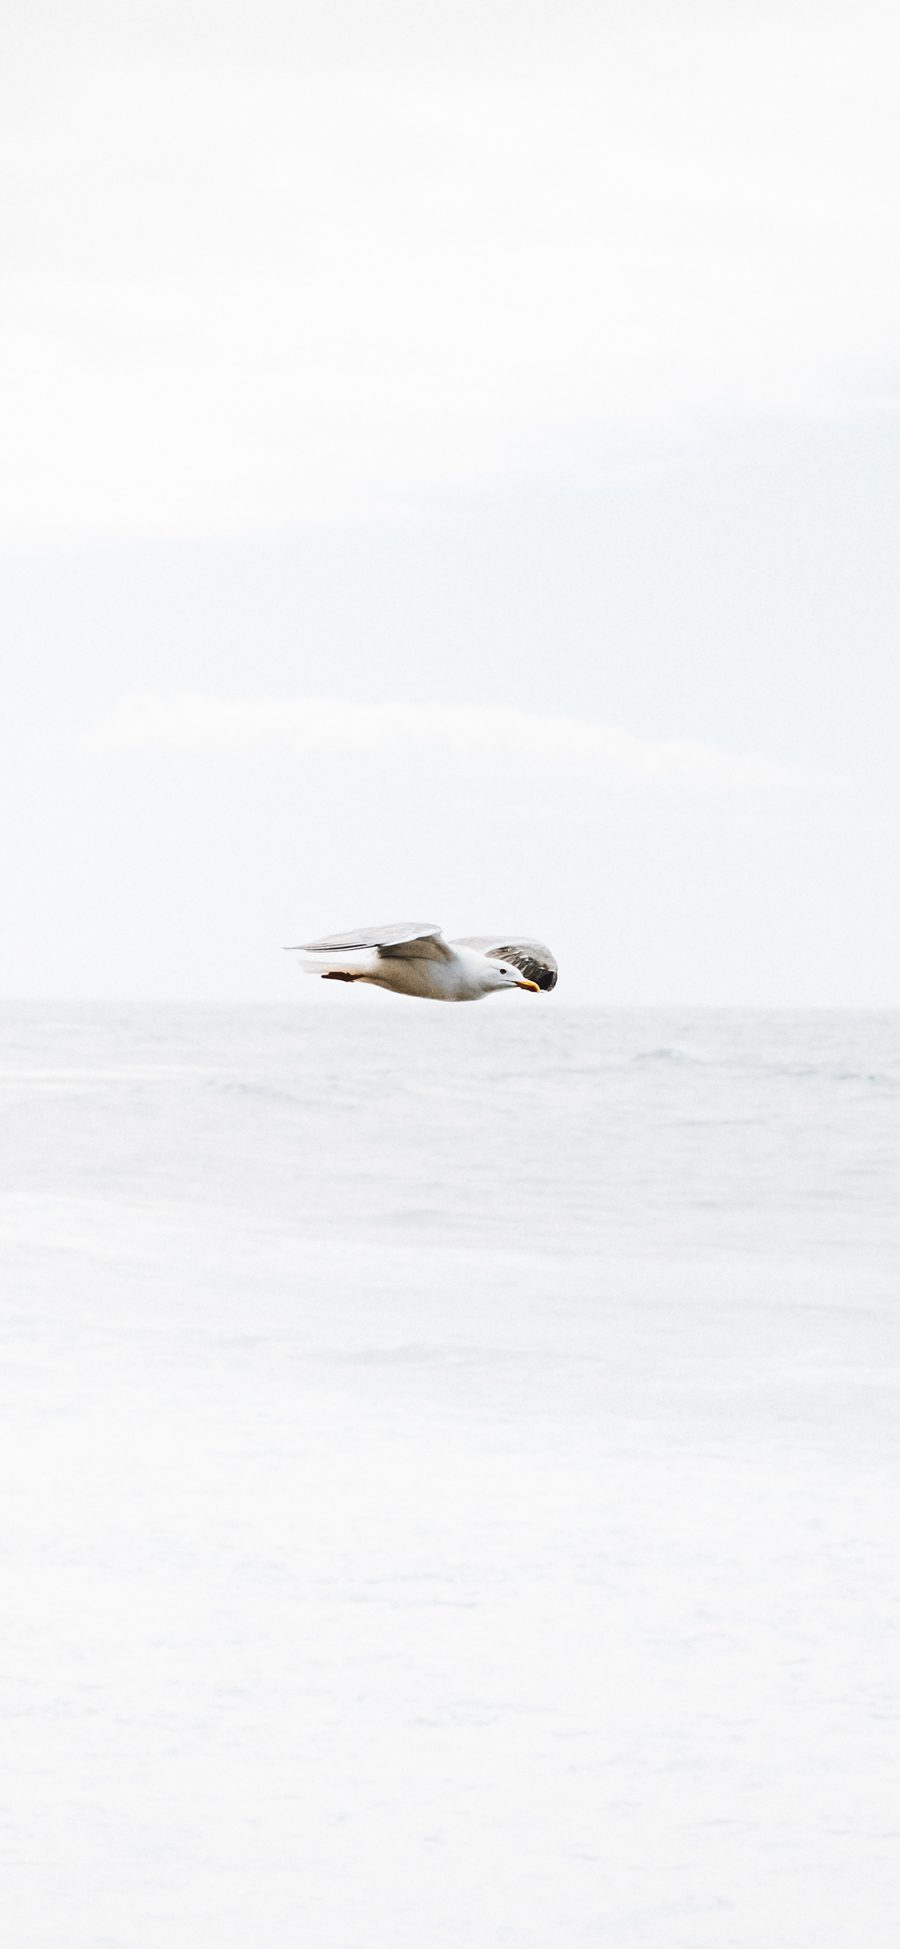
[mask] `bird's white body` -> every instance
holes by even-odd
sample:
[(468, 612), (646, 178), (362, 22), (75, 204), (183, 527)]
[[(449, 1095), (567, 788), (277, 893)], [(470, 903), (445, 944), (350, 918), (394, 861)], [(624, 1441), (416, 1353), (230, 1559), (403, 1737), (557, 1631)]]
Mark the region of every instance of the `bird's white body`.
[(530, 940), (514, 940), (496, 944), (490, 939), (446, 942), (440, 929), (429, 924), (403, 923), (392, 926), (365, 928), (300, 947), (303, 969), (335, 981), (368, 983), (406, 995), (440, 1001), (457, 1002), (477, 1000), (490, 993), (514, 987), (535, 991), (555, 985), (557, 965), (549, 950)]
[(345, 955), (334, 953), (327, 971), (311, 957), (302, 964), (307, 971), (365, 982), (406, 995), (435, 1000), (460, 1002), (480, 999), (488, 993), (519, 983), (509, 981), (498, 966), (477, 950), (456, 947), (451, 957), (439, 960), (429, 957), (383, 959), (377, 949), (368, 949)]

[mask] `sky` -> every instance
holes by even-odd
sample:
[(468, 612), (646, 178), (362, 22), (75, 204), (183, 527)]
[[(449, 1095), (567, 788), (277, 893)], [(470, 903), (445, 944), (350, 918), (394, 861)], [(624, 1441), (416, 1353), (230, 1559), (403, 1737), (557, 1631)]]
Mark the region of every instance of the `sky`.
[(459, 933), (523, 931), (549, 939), (561, 959), (560, 1001), (900, 1006), (897, 540), (900, 524), (900, 22), (882, 5), (498, 4), (498, 0), (275, 0), (64, 6), (37, 1), (8, 15), (0, 137), (4, 174), (0, 356), (7, 379), (0, 453), (0, 609), (5, 675), (0, 751), (4, 907), (0, 992), (7, 996), (348, 1002), (301, 980), (280, 946), (360, 922), (421, 917)]

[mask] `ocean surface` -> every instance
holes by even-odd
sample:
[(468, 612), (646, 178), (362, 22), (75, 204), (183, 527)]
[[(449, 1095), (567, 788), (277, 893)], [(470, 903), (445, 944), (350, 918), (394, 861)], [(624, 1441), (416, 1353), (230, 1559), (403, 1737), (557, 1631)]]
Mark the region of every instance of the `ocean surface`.
[(349, 993), (333, 1005), (285, 1008), (11, 1007), (0, 1010), (2, 1602), (0, 1617), (0, 1755), (4, 1938), (17, 1949), (680, 1949), (894, 1949), (900, 1912), (900, 1015), (596, 1011), (518, 995), (459, 1010)]

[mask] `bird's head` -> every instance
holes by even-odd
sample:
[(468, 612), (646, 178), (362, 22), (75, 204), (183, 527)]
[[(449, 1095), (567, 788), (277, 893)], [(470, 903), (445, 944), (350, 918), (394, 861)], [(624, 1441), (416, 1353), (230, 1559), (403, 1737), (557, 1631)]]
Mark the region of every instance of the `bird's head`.
[(524, 977), (519, 969), (510, 963), (493, 959), (491, 964), (495, 975), (494, 985), (497, 989), (515, 987), (539, 994), (540, 990), (537, 983)]

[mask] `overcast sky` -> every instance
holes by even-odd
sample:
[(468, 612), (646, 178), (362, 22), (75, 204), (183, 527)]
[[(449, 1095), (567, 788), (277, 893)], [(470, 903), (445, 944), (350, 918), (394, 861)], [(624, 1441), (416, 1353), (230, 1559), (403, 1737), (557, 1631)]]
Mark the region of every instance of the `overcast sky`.
[(0, 351), (6, 382), (0, 461), (0, 613), (9, 683), (0, 734), (5, 924), (0, 989), (9, 996), (310, 997), (279, 945), (362, 920), (422, 917), (461, 932), (519, 928), (552, 940), (569, 1000), (899, 1004), (900, 446), (900, 24), (889, 6), (362, 0), (57, 6), (8, 9), (0, 142), (5, 164)]

